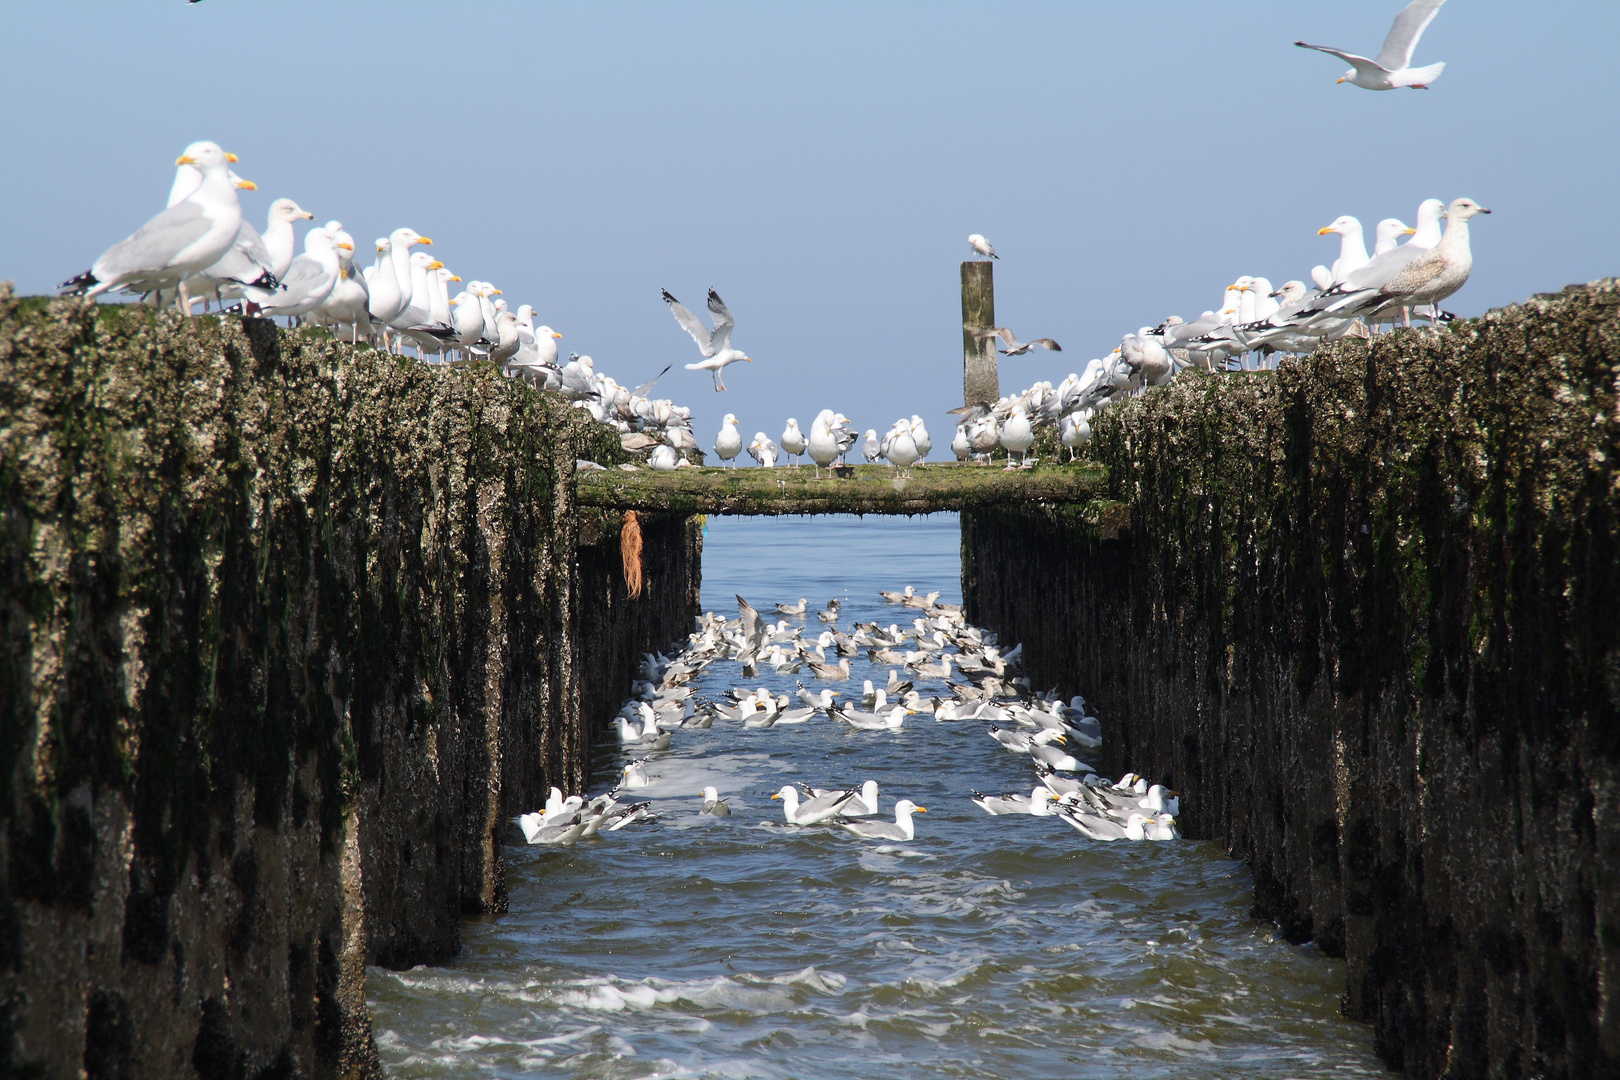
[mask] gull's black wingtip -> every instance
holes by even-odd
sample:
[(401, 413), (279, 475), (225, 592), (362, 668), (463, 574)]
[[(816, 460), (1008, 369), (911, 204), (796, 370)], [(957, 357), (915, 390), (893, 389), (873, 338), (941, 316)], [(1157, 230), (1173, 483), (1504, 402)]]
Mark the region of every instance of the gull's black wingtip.
[(60, 284), (58, 288), (70, 295), (82, 294), (100, 282), (91, 271), (86, 271)]
[(678, 303), (679, 301), (666, 289), (661, 289), (662, 297), (666, 303)]

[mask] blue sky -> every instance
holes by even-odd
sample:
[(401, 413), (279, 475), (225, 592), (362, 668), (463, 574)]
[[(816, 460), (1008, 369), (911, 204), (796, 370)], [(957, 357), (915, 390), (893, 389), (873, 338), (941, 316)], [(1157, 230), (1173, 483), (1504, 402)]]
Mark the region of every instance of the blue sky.
[[(241, 155), (238, 171), (261, 186), (243, 202), (255, 222), (283, 194), (367, 241), (405, 224), (435, 238), (434, 253), (464, 277), (489, 279), (565, 335), (561, 343), (630, 385), (675, 362), (659, 389), (693, 406), (698, 437), (707, 446), (725, 412), (776, 437), (785, 419), (836, 407), (866, 429), (916, 411), (947, 435), (944, 411), (961, 403), (958, 268), (971, 231), (997, 244), (997, 315), (1024, 336), (1055, 336), (1065, 352), (1002, 360), (1003, 391), (1079, 369), (1139, 325), (1210, 308), (1238, 274), (1300, 279), (1337, 249), (1315, 231), (1340, 214), (1411, 219), (1421, 198), (1472, 196), (1496, 212), (1474, 223), (1475, 277), (1447, 306), (1465, 315), (1620, 270), (1614, 198), (1620, 169), (1619, 4), (1450, 0), (1421, 42), (1415, 61), (1449, 63), (1432, 90), (1374, 93), (1336, 84), (1341, 62), (1290, 45), (1297, 38), (1375, 53), (1400, 1), (1071, 4), (750, 4), (306, 3), (295, 0), (144, 0), (134, 3), (8, 5), (0, 51), (8, 167), (0, 172), (0, 273), (28, 294), (51, 290), (163, 206), (180, 148), (206, 137)], [(735, 343), (758, 359), (729, 369), (726, 395), (678, 365), (698, 357), (658, 297), (666, 287), (696, 310), (712, 284), (736, 313)]]

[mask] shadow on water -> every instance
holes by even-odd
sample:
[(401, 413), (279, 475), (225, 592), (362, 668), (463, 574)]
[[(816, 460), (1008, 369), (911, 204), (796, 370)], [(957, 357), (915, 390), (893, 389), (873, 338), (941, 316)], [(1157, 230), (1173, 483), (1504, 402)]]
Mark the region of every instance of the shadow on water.
[[(826, 720), (753, 731), (720, 720), (712, 731), (683, 731), (648, 766), (660, 820), (563, 850), (507, 847), (510, 914), (467, 924), (464, 955), (452, 966), (370, 974), (369, 993), (380, 1048), (390, 1075), (413, 1077), (869, 1077), (896, 1074), (948, 1077), (1327, 1077), (1383, 1075), (1367, 1029), (1338, 1015), (1343, 965), (1274, 938), (1268, 926), (1248, 920), (1251, 878), (1214, 843), (1091, 843), (1054, 818), (988, 818), (969, 801), (969, 789), (1028, 792), (1034, 777), (1027, 760), (1003, 751), (977, 723), (941, 723), (917, 715), (898, 733), (851, 732)], [(733, 616), (738, 592), (762, 609), (807, 597), (813, 610), (838, 597), (845, 629), (855, 620), (908, 623), (905, 610), (882, 603), (875, 590), (911, 584), (959, 603), (959, 533), (954, 515), (923, 518), (711, 519), (704, 557), (704, 608)], [(853, 784), (877, 779), (886, 811), (901, 796), (927, 807), (912, 844), (868, 844), (832, 826), (787, 827), (771, 794), (784, 783)], [(766, 671), (749, 683), (791, 693), (797, 680), (860, 694), (860, 679), (888, 676), (861, 656), (848, 686)], [(717, 662), (693, 683), (711, 698), (742, 682), (735, 663)], [(711, 783), (732, 800), (733, 817), (700, 817), (700, 788)], [(599, 754), (593, 792), (611, 786), (626, 756), (613, 747)]]

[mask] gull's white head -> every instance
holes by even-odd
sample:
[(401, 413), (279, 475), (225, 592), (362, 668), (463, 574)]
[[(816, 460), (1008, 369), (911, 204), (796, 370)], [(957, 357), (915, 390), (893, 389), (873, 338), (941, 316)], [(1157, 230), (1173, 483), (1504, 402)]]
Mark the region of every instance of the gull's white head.
[(404, 249), (420, 244), (432, 246), (432, 240), (417, 233), (411, 228), (401, 228), (395, 230), (390, 237), (392, 244), (396, 247)]
[(559, 339), (563, 336), (548, 326), (543, 325), (535, 329), (535, 337), (550, 337), (554, 339)]
[(1388, 218), (1380, 221), (1375, 228), (1375, 247), (1374, 254), (1379, 254), (1392, 249), (1399, 243), (1400, 237), (1414, 235), (1417, 231), (1398, 219)]
[(1446, 210), (1445, 217), (1449, 222), (1465, 221), (1479, 214), (1491, 214), (1491, 210), (1483, 207), (1473, 200), (1465, 197), (1454, 200)]
[(1358, 219), (1348, 215), (1343, 215), (1335, 219), (1331, 224), (1318, 230), (1318, 235), (1338, 234), (1343, 235), (1352, 232), (1360, 234), (1363, 229)]
[(1298, 280), (1292, 280), (1284, 283), (1282, 287), (1270, 294), (1274, 298), (1285, 304), (1291, 304), (1303, 298), (1307, 290), (1303, 282)]
[(894, 808), (897, 818), (907, 816), (913, 813), (927, 813), (926, 808), (919, 806), (909, 799), (902, 799), (897, 801)]
[(735, 426), (737, 421), (735, 415), (727, 412), (723, 419), (723, 424), (727, 426)]
[(175, 162), (176, 166), (189, 165), (203, 171), (224, 170), (230, 164), (239, 161), (236, 155), (225, 151), (215, 143), (210, 141), (200, 141), (189, 144)]
[[(290, 223), (297, 220), (304, 219), (312, 220), (315, 215), (302, 209), (294, 200), (287, 198), (278, 198), (272, 202), (269, 208), (269, 216), (272, 221), (282, 221)], [(378, 241), (379, 245), (384, 241)]]

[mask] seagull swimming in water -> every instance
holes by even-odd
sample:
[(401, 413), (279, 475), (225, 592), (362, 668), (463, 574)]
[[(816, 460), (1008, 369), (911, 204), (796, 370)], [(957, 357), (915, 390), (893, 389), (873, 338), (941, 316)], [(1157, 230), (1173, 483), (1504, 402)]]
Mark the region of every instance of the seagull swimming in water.
[(721, 373), (726, 366), (737, 361), (751, 362), (752, 358), (741, 351), (731, 347), (730, 340), (734, 324), (734, 318), (715, 290), (711, 288), (708, 293), (707, 306), (713, 317), (713, 330), (707, 329), (697, 317), (666, 290), (661, 293), (678, 324), (692, 336), (705, 359), (699, 362), (685, 365), (687, 370), (710, 370), (717, 391), (726, 391)]
[(1371, 90), (1388, 90), (1398, 88), (1428, 89), (1430, 84), (1440, 76), (1445, 67), (1443, 62), (1417, 68), (1410, 67), (1411, 57), (1422, 34), (1435, 17), (1445, 0), (1412, 0), (1396, 17), (1377, 57), (1372, 59), (1333, 48), (1296, 41), (1296, 46), (1332, 54), (1352, 64), (1352, 68), (1337, 80)]

